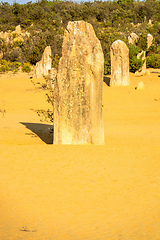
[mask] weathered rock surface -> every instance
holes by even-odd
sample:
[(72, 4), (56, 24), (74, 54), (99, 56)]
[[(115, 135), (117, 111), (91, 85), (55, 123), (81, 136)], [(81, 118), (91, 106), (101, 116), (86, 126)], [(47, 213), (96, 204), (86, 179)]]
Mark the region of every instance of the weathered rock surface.
[(144, 61), (142, 68), (141, 67), (140, 72), (144, 73), (145, 75), (146, 71), (146, 53), (147, 52), (143, 51), (137, 55), (137, 59), (141, 59), (140, 58)]
[(111, 73), (110, 86), (126, 86), (130, 85), (129, 68), (129, 50), (125, 43), (123, 41), (119, 40), (116, 40), (111, 46), (110, 52), (111, 56)]
[(52, 89), (54, 88), (54, 84), (56, 80), (57, 73), (57, 69), (53, 68), (49, 70), (48, 71), (47, 86), (47, 88)]
[(102, 89), (104, 65), (104, 58), (100, 42), (94, 32), (92, 25), (83, 21), (77, 21), (75, 22), (69, 22), (64, 34), (63, 46), (62, 47), (62, 57), (59, 62), (58, 73), (54, 88), (54, 144), (84, 144), (88, 143), (97, 144), (104, 144), (104, 136), (102, 118)]
[(138, 35), (134, 33), (131, 33), (129, 37), (128, 36), (128, 40), (129, 44), (134, 44), (137, 39), (138, 39)]
[(50, 56), (51, 56), (51, 47), (49, 46), (47, 46), (44, 51), (43, 56), (42, 54), (42, 59), (38, 62), (36, 64), (35, 70), (35, 74), (37, 78), (41, 77), (49, 75), (48, 74), (48, 72), (51, 68), (52, 60)]

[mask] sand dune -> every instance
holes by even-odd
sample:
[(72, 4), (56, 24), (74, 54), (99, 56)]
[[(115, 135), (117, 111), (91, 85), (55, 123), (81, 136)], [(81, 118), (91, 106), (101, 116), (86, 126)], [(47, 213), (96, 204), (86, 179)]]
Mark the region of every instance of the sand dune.
[[(127, 87), (109, 87), (104, 82), (103, 89), (103, 114), (105, 134), (105, 146), (58, 146), (52, 145), (52, 134), (50, 129), (53, 125), (45, 121), (41, 122), (36, 112), (37, 109), (47, 109), (52, 107), (46, 102), (45, 91), (40, 87), (44, 79), (30, 79), (30, 75), (22, 73), (13, 76), (5, 75), (0, 75), (0, 240), (75, 240), (134, 240), (145, 239), (158, 240), (160, 236), (160, 118), (160, 79), (158, 71), (154, 71), (150, 76), (136, 77), (130, 73), (131, 85)], [(141, 90), (134, 90), (140, 80), (144, 82), (145, 88)]]

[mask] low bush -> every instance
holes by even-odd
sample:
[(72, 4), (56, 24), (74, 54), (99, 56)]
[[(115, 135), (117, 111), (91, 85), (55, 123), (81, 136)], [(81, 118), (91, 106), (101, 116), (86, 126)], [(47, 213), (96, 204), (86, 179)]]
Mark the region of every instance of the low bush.
[(29, 63), (24, 63), (22, 69), (23, 72), (27, 72), (27, 73), (31, 72), (31, 67)]
[(139, 70), (142, 66), (144, 62), (142, 59), (143, 56), (142, 55), (140, 59), (137, 59), (137, 56), (140, 51), (139, 47), (132, 45), (130, 45), (129, 48), (129, 65), (130, 71), (134, 73), (135, 72)]
[(160, 68), (160, 54), (153, 54), (149, 56), (147, 56), (146, 61), (147, 68)]
[(13, 69), (12, 71), (14, 74), (18, 72), (18, 69)]
[(0, 72), (8, 72), (10, 69), (8, 65), (1, 65), (0, 68)]
[(111, 65), (110, 52), (108, 52), (105, 57), (104, 64), (104, 75), (112, 74), (111, 73)]
[(11, 65), (10, 71), (11, 69), (13, 73), (17, 73), (20, 67), (21, 67), (21, 63), (19, 62), (13, 62), (9, 65)]
[(20, 68), (21, 64), (20, 62), (15, 62), (13, 63), (14, 65), (17, 69)]
[(111, 73), (111, 63), (108, 59), (108, 61), (104, 61), (104, 75), (112, 74)]
[(142, 59), (137, 59), (137, 56), (134, 56), (130, 59), (129, 64), (130, 72), (136, 73), (135, 72), (137, 71), (141, 68), (144, 62)]
[(147, 32), (144, 32), (144, 34), (143, 32), (135, 42), (136, 44), (141, 50), (146, 51), (147, 49)]
[(54, 68), (58, 69), (59, 59), (60, 61), (60, 56), (57, 54), (56, 53), (54, 57), (53, 55), (51, 56), (52, 60), (52, 68)]
[(10, 62), (8, 62), (5, 60), (1, 60), (0, 63), (0, 72), (8, 72), (10, 69)]

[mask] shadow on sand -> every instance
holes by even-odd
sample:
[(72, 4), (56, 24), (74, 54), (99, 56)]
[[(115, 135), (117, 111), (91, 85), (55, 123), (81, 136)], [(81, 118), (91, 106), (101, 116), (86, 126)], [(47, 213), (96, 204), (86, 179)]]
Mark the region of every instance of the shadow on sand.
[(28, 129), (32, 131), (35, 134), (44, 142), (47, 144), (53, 144), (53, 125), (47, 124), (33, 123), (23, 122), (19, 122), (22, 124)]
[(103, 80), (109, 87), (110, 85), (110, 77), (108, 77), (104, 76)]

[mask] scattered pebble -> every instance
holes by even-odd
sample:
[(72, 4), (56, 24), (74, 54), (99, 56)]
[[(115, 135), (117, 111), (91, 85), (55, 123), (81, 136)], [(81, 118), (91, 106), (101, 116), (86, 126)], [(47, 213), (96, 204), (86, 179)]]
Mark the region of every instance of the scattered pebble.
[(29, 232), (37, 232), (37, 230), (30, 230), (26, 227), (22, 227), (20, 230), (20, 231)]

